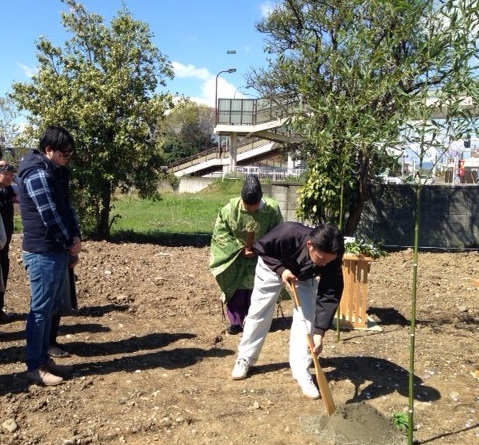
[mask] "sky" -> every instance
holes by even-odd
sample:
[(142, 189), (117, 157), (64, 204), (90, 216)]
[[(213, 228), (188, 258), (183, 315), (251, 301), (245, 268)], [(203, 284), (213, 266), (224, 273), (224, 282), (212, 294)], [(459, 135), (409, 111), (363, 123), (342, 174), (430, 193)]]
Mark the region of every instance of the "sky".
[[(87, 11), (101, 15), (107, 24), (124, 5), (129, 10), (133, 18), (147, 23), (154, 35), (153, 43), (172, 62), (176, 79), (167, 82), (167, 87), (161, 90), (185, 95), (198, 102), (213, 106), (216, 92), (216, 77), (218, 81), (217, 97), (252, 97), (254, 92), (245, 88), (245, 74), (253, 67), (266, 66), (266, 56), (263, 51), (265, 36), (258, 32), (255, 26), (273, 6), (275, 0), (80, 0)], [(35, 43), (39, 36), (45, 37), (55, 46), (61, 46), (70, 38), (61, 24), (61, 12), (67, 12), (67, 6), (59, 0), (2, 0), (0, 4), (0, 97), (4, 97), (11, 88), (12, 82), (29, 82), (37, 67)], [(218, 73), (231, 68), (237, 68), (235, 73)], [(236, 54), (227, 54), (233, 50)]]

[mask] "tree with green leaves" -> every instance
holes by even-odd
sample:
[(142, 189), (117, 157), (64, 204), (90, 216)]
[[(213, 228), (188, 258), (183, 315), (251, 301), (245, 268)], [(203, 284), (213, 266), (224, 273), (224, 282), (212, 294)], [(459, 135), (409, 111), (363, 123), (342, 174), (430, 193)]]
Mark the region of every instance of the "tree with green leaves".
[(107, 26), (100, 15), (87, 12), (82, 5), (74, 0), (62, 0), (70, 10), (62, 15), (62, 24), (72, 37), (60, 48), (41, 36), (36, 44), (38, 64), (38, 71), (29, 83), (14, 83), (12, 97), (22, 109), (29, 112), (29, 134), (38, 136), (47, 125), (54, 124), (63, 126), (71, 132), (78, 148), (71, 164), (74, 172), (72, 186), (84, 233), (103, 239), (109, 236), (111, 220), (111, 197), (117, 191), (135, 187), (143, 197), (156, 194), (158, 179), (163, 162), (158, 137), (161, 118), (172, 105), (170, 94), (159, 94), (157, 88), (173, 77), (171, 62), (152, 44), (152, 34), (147, 23), (134, 20), (126, 7), (119, 11)]
[[(476, 43), (479, 36), (479, 1), (469, 0), (437, 3), (431, 0), (427, 4), (423, 21), (424, 47), (424, 71), (421, 88), (410, 101), (411, 118), (405, 125), (403, 134), (406, 144), (416, 145), (420, 171), (422, 170), (424, 157), (432, 149), (437, 150), (439, 154), (436, 163), (447, 154), (452, 144), (456, 141), (468, 138), (472, 134), (477, 134), (477, 120), (479, 109), (479, 84), (477, 75), (479, 50)], [(419, 255), (419, 230), (421, 222), (421, 192), (424, 185), (419, 178), (415, 183), (414, 241), (413, 252), (410, 326), (409, 363), (408, 445), (414, 445), (414, 401), (417, 389), (414, 382), (415, 366), (417, 290)], [(436, 40), (438, 33), (443, 39)]]
[[(440, 148), (440, 155), (445, 155), (450, 144), (468, 134), (477, 134), (477, 117), (479, 98), (477, 61), (479, 54), (479, 1), (473, 0), (350, 1), (338, 0), (332, 1), (284, 0), (257, 28), (270, 36), (268, 51), (275, 55), (268, 69), (253, 71), (248, 82), (279, 106), (298, 104), (291, 118), (291, 128), (302, 135), (305, 141), (301, 151), (308, 163), (308, 177), (300, 198), (301, 216), (316, 221), (331, 221), (343, 227), (346, 234), (352, 234), (357, 224), (375, 176), (387, 166), (390, 160), (385, 151), (387, 147), (416, 144), (420, 171), (429, 148)], [(420, 220), (420, 197), (423, 184), (419, 181), (413, 185), (416, 191), (416, 201), (411, 301), (408, 428), (408, 444), (413, 445), (414, 415), (415, 328), (417, 299), (418, 239)]]
[(170, 165), (201, 152), (215, 147), (216, 143), (214, 137), (214, 109), (205, 105), (195, 103), (187, 98), (183, 98), (175, 104), (175, 108), (166, 116), (162, 126), (162, 136), (165, 165)]
[(6, 154), (5, 149), (8, 147), (12, 147), (19, 133), (19, 126), (18, 119), (20, 114), (13, 100), (9, 96), (0, 98), (0, 157), (5, 157), (12, 156), (11, 152)]
[[(300, 216), (313, 222), (328, 221), (341, 225), (347, 235), (353, 233), (359, 221), (364, 204), (369, 197), (375, 177), (395, 162), (385, 149), (398, 145), (402, 139), (402, 132), (414, 112), (414, 99), (426, 86), (425, 75), (433, 69), (426, 88), (439, 87), (456, 80), (455, 92), (464, 96), (475, 74), (465, 62), (472, 53), (470, 44), (478, 38), (478, 29), (468, 14), (453, 13), (449, 18), (445, 13), (455, 7), (457, 1), (436, 1), (434, 8), (434, 33), (425, 33), (425, 24), (430, 2), (417, 0), (403, 2), (391, 1), (343, 1), (284, 0), (256, 27), (267, 36), (267, 50), (271, 55), (269, 66), (264, 69), (252, 70), (247, 82), (279, 107), (297, 103), (291, 117), (290, 128), (303, 136), (305, 142), (300, 149), (308, 165), (307, 179), (300, 195)], [(474, 1), (459, 1), (468, 12), (475, 12)], [(467, 54), (462, 50), (465, 39), (469, 42)], [(461, 34), (450, 30), (461, 28), (465, 31)]]

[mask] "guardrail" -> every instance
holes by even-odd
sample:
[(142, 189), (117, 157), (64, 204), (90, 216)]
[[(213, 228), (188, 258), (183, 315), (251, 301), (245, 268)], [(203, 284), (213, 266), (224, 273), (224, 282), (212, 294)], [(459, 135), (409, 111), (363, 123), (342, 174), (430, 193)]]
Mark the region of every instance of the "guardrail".
[(219, 157), (217, 148), (213, 148), (200, 152), (196, 154), (173, 163), (169, 166), (169, 170), (173, 171), (177, 171), (181, 169), (186, 168), (211, 159), (215, 159)]
[(218, 99), (218, 125), (256, 125), (277, 120), (290, 115), (291, 108), (297, 104), (294, 102), (279, 105), (265, 99)]
[(300, 179), (304, 177), (306, 170), (304, 169), (296, 169), (278, 168), (251, 166), (242, 166), (240, 167), (236, 167), (232, 170), (228, 172), (227, 177), (236, 177), (241, 178), (249, 174), (255, 174), (261, 179), (269, 179), (275, 181), (279, 180), (294, 179)]
[[(223, 149), (220, 154), (218, 147), (200, 152), (195, 155), (185, 158), (170, 165), (169, 170), (173, 172), (180, 170), (214, 159), (225, 159), (229, 157), (229, 151)], [(241, 141), (238, 145), (237, 150), (237, 154), (246, 152), (270, 143), (270, 141), (257, 138), (249, 139)]]

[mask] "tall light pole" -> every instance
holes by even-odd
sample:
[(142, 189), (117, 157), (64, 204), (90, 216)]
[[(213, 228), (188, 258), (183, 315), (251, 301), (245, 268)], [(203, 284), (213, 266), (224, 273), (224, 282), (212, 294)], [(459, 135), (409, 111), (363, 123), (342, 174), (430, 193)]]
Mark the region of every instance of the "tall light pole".
[(223, 70), (219, 72), (216, 76), (215, 85), (215, 127), (218, 123), (218, 96), (217, 98), (218, 92), (218, 79), (221, 73), (232, 73), (236, 72), (236, 68), (228, 68), (230, 69)]

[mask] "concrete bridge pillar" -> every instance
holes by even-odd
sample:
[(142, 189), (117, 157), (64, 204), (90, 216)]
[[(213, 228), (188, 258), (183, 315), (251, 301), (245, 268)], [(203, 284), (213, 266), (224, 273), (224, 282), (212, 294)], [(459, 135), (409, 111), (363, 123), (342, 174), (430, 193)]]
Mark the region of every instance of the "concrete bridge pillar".
[(229, 165), (229, 169), (230, 171), (234, 171), (236, 167), (237, 163), (237, 157), (238, 137), (238, 133), (231, 133), (230, 136), (230, 152)]
[(295, 166), (294, 160), (292, 158), (290, 153), (288, 153), (287, 164), (287, 170), (289, 175), (292, 175), (294, 170)]

